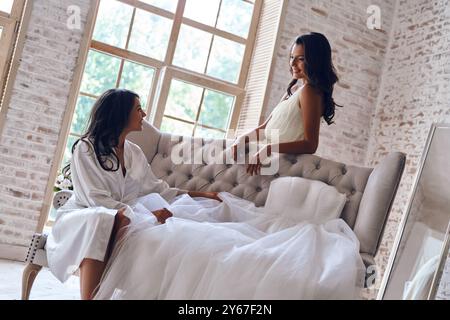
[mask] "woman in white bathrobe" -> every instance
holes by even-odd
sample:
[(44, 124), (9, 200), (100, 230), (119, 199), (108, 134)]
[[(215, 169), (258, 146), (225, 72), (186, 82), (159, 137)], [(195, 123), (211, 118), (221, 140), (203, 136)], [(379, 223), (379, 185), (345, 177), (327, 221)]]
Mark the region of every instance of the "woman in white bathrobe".
[[(155, 177), (142, 150), (136, 145), (126, 140), (127, 133), (142, 130), (142, 121), (146, 115), (141, 107), (138, 94), (122, 89), (112, 89), (105, 92), (94, 104), (86, 133), (74, 143), (72, 150), (73, 154), (70, 165), (64, 169), (70, 169), (75, 193), (58, 211), (55, 223), (47, 241), (47, 254), (50, 270), (62, 282), (66, 281), (75, 271), (80, 270), (81, 299), (91, 299), (103, 273), (105, 266), (114, 246), (121, 237), (125, 226), (129, 224), (135, 206), (141, 197), (151, 193), (158, 193), (170, 202), (177, 195), (187, 193), (193, 197), (205, 197), (220, 200), (215, 192), (196, 192), (170, 188), (166, 182)], [(159, 222), (163, 223), (172, 214), (164, 209), (152, 212)]]

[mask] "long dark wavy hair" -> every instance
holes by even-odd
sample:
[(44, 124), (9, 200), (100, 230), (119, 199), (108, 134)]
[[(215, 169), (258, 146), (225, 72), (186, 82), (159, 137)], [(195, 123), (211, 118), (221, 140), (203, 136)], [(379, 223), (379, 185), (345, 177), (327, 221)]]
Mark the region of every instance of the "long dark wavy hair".
[[(123, 89), (110, 89), (103, 93), (94, 104), (89, 118), (87, 130), (72, 146), (72, 154), (77, 144), (83, 140), (88, 140), (92, 143), (96, 157), (104, 170), (109, 171), (116, 171), (120, 168), (119, 159), (114, 149), (118, 144), (120, 135), (127, 125), (131, 111), (134, 106), (136, 98), (139, 98), (139, 95), (129, 90)], [(64, 167), (63, 172), (65, 174), (70, 172), (70, 163)]]
[[(312, 32), (298, 37), (297, 37), (291, 47), (291, 51), (294, 45), (302, 45), (304, 49), (304, 65), (305, 67), (303, 71), (307, 76), (309, 84), (320, 91), (323, 96), (324, 110), (323, 117), (329, 126), (330, 125), (335, 114), (335, 106), (343, 107), (335, 103), (333, 97), (333, 88), (335, 83), (339, 80), (332, 62), (332, 58), (331, 47), (326, 37), (320, 33)], [(289, 84), (287, 90), (288, 96), (292, 95), (291, 88), (297, 83), (297, 79), (293, 79)], [(292, 70), (290, 65), (290, 71), (292, 75)]]

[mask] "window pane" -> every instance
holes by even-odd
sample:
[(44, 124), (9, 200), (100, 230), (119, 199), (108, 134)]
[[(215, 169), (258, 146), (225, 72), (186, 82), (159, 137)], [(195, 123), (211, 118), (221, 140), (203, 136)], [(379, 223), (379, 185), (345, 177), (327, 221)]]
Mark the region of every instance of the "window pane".
[(178, 66), (192, 70), (200, 73), (204, 73), (212, 36), (211, 34), (185, 25), (181, 25), (179, 37), (174, 56), (173, 64)]
[(71, 135), (69, 135), (65, 150), (63, 160), (61, 165), (61, 169), (69, 163), (72, 156), (72, 147), (75, 141), (78, 140), (78, 137)]
[(0, 11), (6, 12), (6, 13), (10, 14), (12, 9), (12, 7), (14, 0), (0, 0)]
[(242, 37), (247, 38), (250, 25), (252, 17), (253, 9), (253, 5), (247, 2), (240, 0), (222, 0), (222, 3), (217, 25), (217, 28), (224, 30)]
[(98, 96), (108, 89), (116, 87), (116, 82), (120, 65), (120, 60), (107, 54), (103, 54), (93, 50), (90, 50), (87, 60), (80, 91)]
[(217, 130), (209, 129), (199, 126), (197, 126), (195, 132), (194, 136), (197, 137), (199, 137), (211, 139), (221, 139), (225, 138), (225, 133)]
[(1, 25), (0, 27), (0, 39), (1, 41), (3, 31), (3, 27)]
[(209, 90), (205, 90), (205, 93), (200, 115), (199, 119), (199, 123), (208, 126), (225, 130), (227, 129), (229, 119), (234, 101), (234, 97), (232, 96)]
[(137, 9), (129, 43), (129, 50), (160, 60), (164, 60), (172, 27), (172, 20), (160, 16), (138, 9)]
[(172, 80), (167, 101), (165, 110), (165, 114), (175, 117), (190, 121), (195, 121), (198, 110), (200, 103), (203, 88), (180, 81), (176, 80)]
[(215, 26), (220, 0), (187, 0), (186, 2), (185, 9), (183, 14), (185, 17), (210, 26)]
[(93, 104), (95, 103), (95, 99), (81, 95), (79, 95), (75, 111), (72, 122), (71, 133), (83, 134), (87, 128), (87, 124)]
[(95, 27), (93, 35), (93, 39), (121, 48), (125, 48), (127, 38), (133, 10), (133, 7), (114, 0), (102, 0), (100, 4)]
[(244, 52), (244, 45), (223, 38), (215, 35), (214, 38), (208, 67), (207, 74), (229, 82), (237, 83), (239, 76), (242, 61)]
[(48, 218), (49, 221), (55, 221), (57, 215), (57, 211), (53, 206), (50, 208), (50, 212)]
[(120, 87), (128, 89), (133, 91), (137, 93), (140, 97), (142, 108), (145, 110), (146, 105), (150, 89), (152, 85), (155, 69), (148, 67), (135, 63), (129, 61), (125, 61), (124, 64), (120, 83)]
[(192, 136), (193, 128), (193, 124), (190, 124), (165, 117), (163, 117), (163, 120), (161, 126), (161, 131), (183, 136)]
[(178, 0), (140, 0), (140, 2), (146, 3), (172, 12), (175, 12)]

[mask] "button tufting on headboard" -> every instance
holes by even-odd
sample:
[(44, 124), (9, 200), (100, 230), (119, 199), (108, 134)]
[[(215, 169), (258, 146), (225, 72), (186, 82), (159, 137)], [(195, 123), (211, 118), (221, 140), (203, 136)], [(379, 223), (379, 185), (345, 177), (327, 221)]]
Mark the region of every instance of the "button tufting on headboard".
[[(207, 149), (212, 146), (209, 140), (202, 148), (200, 143), (193, 138), (192, 143), (187, 140), (180, 143), (187, 144), (193, 152), (194, 145), (201, 148), (191, 155), (191, 161), (173, 167), (167, 162), (170, 158), (164, 161), (160, 158), (154, 158), (152, 162), (152, 168), (156, 176), (166, 180), (172, 187), (186, 188), (185, 182), (190, 180), (189, 188), (202, 188), (197, 191), (210, 191), (215, 190), (235, 192), (237, 196), (241, 196), (245, 199), (255, 202), (255, 206), (264, 206), (271, 181), (282, 176), (293, 176), (322, 181), (336, 187), (341, 192), (349, 195), (350, 200), (344, 208), (342, 217), (352, 228), (355, 222), (358, 209), (367, 180), (373, 169), (349, 166), (313, 155), (308, 154), (298, 155), (291, 155), (283, 154), (278, 157), (279, 168), (270, 175), (262, 176), (251, 176), (246, 173), (246, 164), (228, 164), (220, 163), (216, 164), (208, 159), (208, 164), (204, 164), (205, 158), (197, 158), (196, 154), (204, 156), (208, 154)], [(177, 144), (172, 142), (176, 140), (169, 134), (161, 134), (157, 152), (163, 154), (170, 155)], [(359, 195), (351, 195), (351, 189), (362, 191)], [(167, 171), (169, 167), (173, 168), (170, 177)], [(342, 175), (343, 169), (347, 170), (346, 174)], [(187, 173), (192, 172), (192, 179)], [(237, 188), (238, 184), (244, 188)], [(260, 188), (255, 193), (256, 187)]]
[[(337, 162), (311, 154), (293, 155), (273, 153), (278, 167), (268, 175), (249, 176), (246, 172), (246, 164), (226, 164), (226, 170), (223, 162), (214, 164), (209, 158), (205, 158), (212, 143), (219, 145), (229, 145), (233, 141), (219, 140), (197, 141), (184, 137), (158, 132), (158, 136), (154, 138), (145, 137), (146, 145), (152, 141), (158, 141), (155, 153), (171, 155), (174, 147), (180, 144), (187, 145), (186, 151), (195, 151), (202, 156), (198, 160), (193, 153), (189, 161), (179, 165), (169, 164), (170, 158), (163, 161), (161, 157), (148, 157), (155, 175), (167, 181), (171, 187), (185, 188), (188, 171), (192, 172), (193, 177), (189, 184), (190, 190), (205, 191), (228, 191), (237, 196), (254, 202), (256, 206), (264, 206), (271, 181), (282, 176), (302, 177), (308, 179), (322, 181), (334, 187), (341, 193), (348, 195), (348, 199), (341, 216), (357, 234), (361, 244), (361, 249), (373, 256), (379, 240), (381, 232), (388, 210), (393, 198), (392, 191), (396, 191), (397, 187), (395, 183), (400, 178), (404, 167), (405, 155), (397, 152), (392, 152), (375, 168), (360, 167)], [(168, 177), (166, 173), (169, 167), (173, 168), (173, 176)], [(189, 158), (189, 154), (183, 154), (183, 159)], [(214, 187), (213, 185), (210, 177), (214, 177)], [(370, 192), (366, 192), (366, 186), (369, 186)], [(255, 192), (257, 187), (261, 188), (260, 192)], [(375, 202), (371, 199), (383, 199)], [(201, 148), (198, 153), (196, 147)], [(376, 170), (377, 174), (373, 175)]]
[[(347, 195), (347, 201), (341, 215), (342, 219), (346, 221), (354, 231), (360, 242), (360, 251), (366, 266), (373, 263), (373, 258), (377, 252), (387, 217), (398, 187), (405, 164), (405, 154), (398, 152), (391, 152), (374, 168), (360, 167), (337, 162), (314, 155), (305, 154), (301, 155), (280, 155), (277, 162), (279, 166), (277, 170), (265, 176), (249, 176), (246, 172), (246, 165), (238, 164), (226, 164), (226, 170), (223, 163), (217, 164), (209, 163), (205, 165), (205, 159), (195, 159), (190, 162), (181, 164), (173, 163), (171, 157), (173, 148), (181, 143), (185, 143), (186, 139), (180, 136), (163, 133), (144, 121), (144, 130), (134, 135), (130, 133), (130, 140), (141, 147), (150, 163), (153, 171), (156, 176), (168, 182), (171, 187), (177, 187), (194, 191), (228, 191), (237, 196), (254, 202), (256, 206), (264, 206), (271, 181), (281, 176), (290, 176), (322, 181), (336, 188), (339, 192)], [(53, 198), (53, 204), (56, 210), (72, 195), (72, 191), (58, 191)], [(36, 245), (31, 245), (27, 254), (29, 260), (33, 261), (37, 249)], [(210, 143), (215, 141), (225, 145), (226, 140), (212, 140), (207, 142), (200, 152), (205, 150)], [(43, 249), (46, 238), (38, 242)], [(181, 151), (182, 159), (190, 156)], [(207, 183), (213, 176), (214, 186)], [(192, 180), (187, 183), (186, 177)], [(200, 145), (197, 138), (196, 146)]]

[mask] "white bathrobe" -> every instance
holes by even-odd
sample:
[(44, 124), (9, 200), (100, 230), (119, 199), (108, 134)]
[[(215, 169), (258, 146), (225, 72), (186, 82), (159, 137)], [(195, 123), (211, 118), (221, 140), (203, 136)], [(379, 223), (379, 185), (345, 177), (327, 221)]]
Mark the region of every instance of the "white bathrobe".
[(78, 268), (84, 257), (102, 261), (104, 260), (114, 221), (118, 209), (126, 207), (125, 215), (130, 217), (134, 214), (133, 210), (139, 202), (139, 198), (150, 193), (159, 193), (169, 202), (178, 194), (184, 193), (185, 191), (170, 187), (165, 181), (156, 178), (142, 150), (136, 145), (126, 140), (124, 147), (124, 157), (126, 172), (124, 177), (121, 167), (116, 171), (106, 171), (100, 165), (90, 143), (82, 141), (76, 146), (71, 162), (71, 172), (74, 189), (74, 193), (67, 203), (58, 210), (56, 220), (47, 241), (46, 248), (49, 267), (53, 274), (61, 281), (66, 281)]

